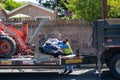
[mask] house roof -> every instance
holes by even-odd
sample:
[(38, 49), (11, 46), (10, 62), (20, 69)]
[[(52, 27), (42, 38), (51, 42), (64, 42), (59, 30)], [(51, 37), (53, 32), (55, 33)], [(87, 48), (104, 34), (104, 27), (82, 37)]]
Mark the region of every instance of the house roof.
[(5, 9), (4, 9), (2, 5), (0, 5), (1, 11), (2, 9), (5, 13), (6, 15), (9, 11)]
[(11, 14), (27, 6), (31, 5), (39, 8), (47, 11), (50, 12), (54, 13), (54, 10), (49, 9), (39, 5), (40, 4), (37, 4), (29, 2), (29, 3), (26, 4), (20, 7), (13, 10), (9, 12), (7, 12), (7, 14)]

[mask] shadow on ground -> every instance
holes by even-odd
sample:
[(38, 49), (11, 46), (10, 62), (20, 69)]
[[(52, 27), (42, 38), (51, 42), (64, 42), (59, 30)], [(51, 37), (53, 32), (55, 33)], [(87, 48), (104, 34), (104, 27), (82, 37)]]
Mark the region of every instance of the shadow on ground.
[(98, 73), (95, 73), (95, 70), (89, 70), (91, 71), (86, 71), (80, 72), (80, 73), (79, 75), (79, 71), (75, 71), (73, 72), (78, 74), (76, 74), (64, 75), (56, 73), (49, 73), (45, 72), (47, 73), (43, 72), (45, 73), (39, 73), (41, 72), (37, 73), (0, 73), (0, 78), (1, 76), (0, 80), (118, 80), (116, 79), (112, 76), (112, 75), (109, 70), (107, 70), (103, 71), (103, 78), (101, 79), (99, 78)]

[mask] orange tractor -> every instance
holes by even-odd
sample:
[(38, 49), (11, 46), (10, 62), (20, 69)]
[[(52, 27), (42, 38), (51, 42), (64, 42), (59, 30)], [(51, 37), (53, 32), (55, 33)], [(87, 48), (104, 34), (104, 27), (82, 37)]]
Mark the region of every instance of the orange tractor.
[[(31, 39), (28, 40), (30, 41), (27, 40), (28, 30), (28, 25), (27, 23), (23, 23), (22, 31), (18, 30), (12, 26), (10, 25), (5, 26), (4, 24), (0, 23), (0, 58), (10, 58), (15, 55), (19, 55), (20, 53), (20, 55), (33, 54), (35, 53), (35, 48), (38, 47), (39, 47), (39, 51), (41, 52), (42, 46), (45, 42), (52, 34), (48, 34), (41, 37), (39, 41), (38, 40), (36, 44), (32, 44), (32, 41), (36, 38), (38, 33), (39, 33), (40, 30), (43, 26), (45, 22), (45, 20), (41, 20), (40, 24), (39, 24), (34, 33), (32, 37), (31, 35)], [(57, 53), (59, 54), (61, 52), (58, 50), (56, 51), (52, 50), (54, 51), (49, 50), (47, 47), (49, 54), (52, 52), (52, 54), (50, 55)]]
[(42, 20), (35, 32), (31, 39), (30, 38), (29, 43), (27, 39), (28, 31), (28, 25), (27, 23), (23, 23), (23, 27), (22, 31), (15, 29), (13, 26), (9, 25), (5, 26), (1, 21), (0, 26), (0, 57), (3, 58), (9, 58), (16, 54), (20, 54), (18, 53), (25, 55), (23, 54), (28, 54), (33, 52), (34, 45), (33, 47), (32, 44), (31, 44), (33, 40), (36, 36), (36, 35), (40, 29), (41, 29), (43, 25), (43, 21)]
[(28, 53), (32, 50), (29, 48), (30, 47), (26, 45), (27, 41), (28, 29), (28, 24), (26, 23), (23, 24), (23, 31), (20, 31), (16, 29), (12, 26), (10, 25), (6, 25), (8, 26), (3, 25), (3, 23), (0, 23), (0, 57), (7, 58), (9, 58), (15, 54), (21, 53), (24, 54)]

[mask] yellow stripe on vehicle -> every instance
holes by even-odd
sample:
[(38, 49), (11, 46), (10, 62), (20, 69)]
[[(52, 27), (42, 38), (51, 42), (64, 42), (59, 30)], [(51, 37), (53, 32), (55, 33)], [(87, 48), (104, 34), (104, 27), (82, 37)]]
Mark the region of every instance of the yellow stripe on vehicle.
[(1, 65), (11, 65), (12, 63), (12, 61), (6, 60), (2, 61), (1, 60)]
[(68, 64), (80, 63), (82, 63), (82, 59), (74, 59), (72, 60), (66, 60), (65, 63)]

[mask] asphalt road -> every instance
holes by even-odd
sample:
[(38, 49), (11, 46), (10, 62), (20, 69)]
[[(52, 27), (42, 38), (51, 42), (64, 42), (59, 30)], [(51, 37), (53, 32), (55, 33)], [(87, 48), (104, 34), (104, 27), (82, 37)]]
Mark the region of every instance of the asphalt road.
[(0, 70), (0, 80), (116, 80), (118, 80), (114, 78), (108, 69), (104, 69), (103, 74), (103, 78), (101, 79), (98, 77), (98, 73), (95, 73), (97, 72), (93, 69), (75, 69), (73, 73), (69, 75), (62, 75), (56, 72), (58, 72), (63, 71), (59, 69), (57, 70), (53, 69), (53, 70), (49, 72), (49, 70), (45, 69), (47, 70), (38, 70), (40, 69), (36, 70), (30, 70), (32, 71), (28, 70), (24, 70), (24, 72), (19, 73), (19, 70), (2, 70), (4, 69)]

